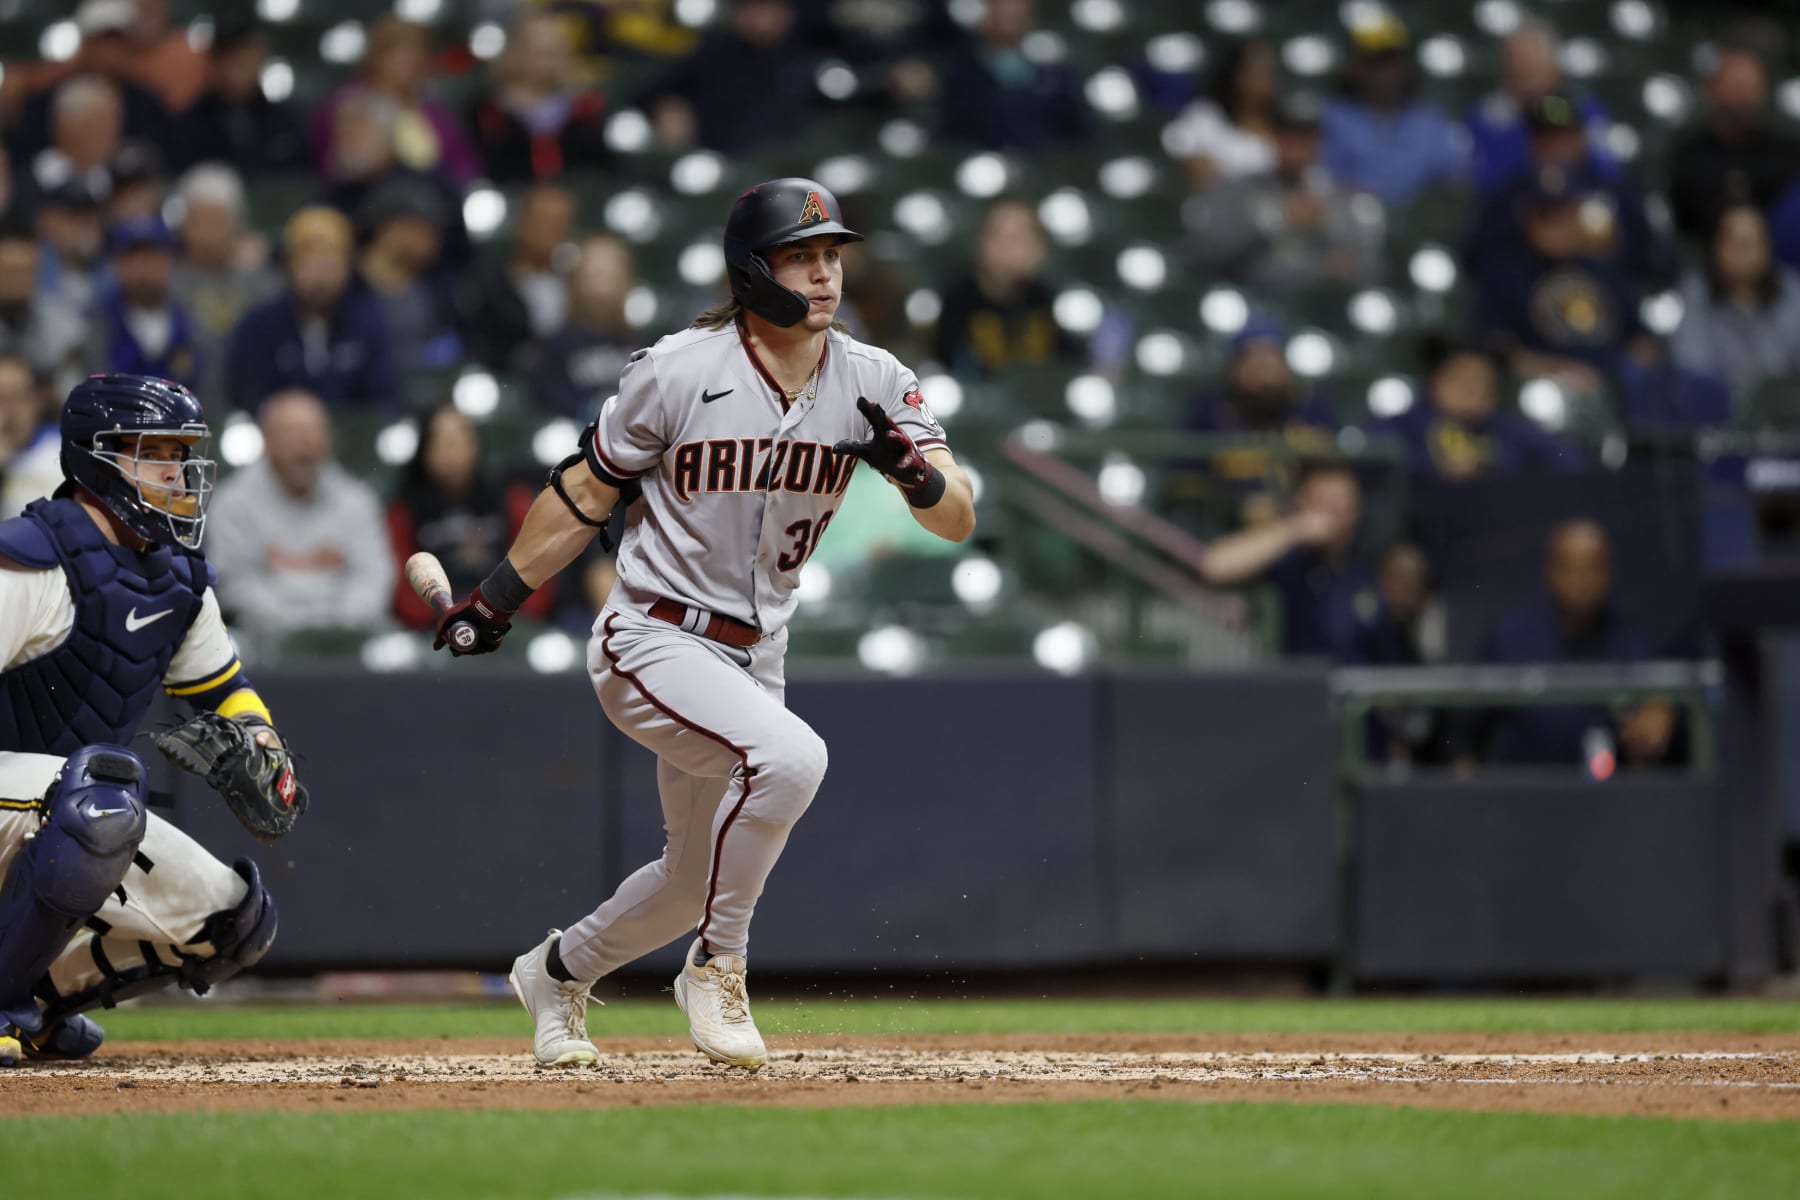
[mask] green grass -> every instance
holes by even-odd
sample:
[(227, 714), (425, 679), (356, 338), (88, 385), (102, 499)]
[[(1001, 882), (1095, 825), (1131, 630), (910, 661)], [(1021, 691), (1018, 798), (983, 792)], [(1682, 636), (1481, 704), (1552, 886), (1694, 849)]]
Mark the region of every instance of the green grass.
[[(1007, 1032), (1473, 1032), (1800, 1031), (1800, 1002), (1744, 999), (1455, 999), (1249, 1000), (840, 1000), (758, 1001), (758, 1025), (771, 1034), (977, 1034)], [(224, 1006), (205, 1003), (134, 1007), (98, 1015), (114, 1041), (216, 1038), (523, 1036), (526, 1017), (515, 1003), (413, 1005)], [(686, 1028), (672, 1002), (633, 1000), (590, 1010), (589, 1028), (597, 1036), (680, 1035)]]
[(189, 1115), (0, 1121), (19, 1153), (9, 1156), (5, 1176), (8, 1196), (152, 1197), (429, 1197), (439, 1200), (674, 1194), (793, 1194), (831, 1196), (1148, 1196), (1441, 1198), (1548, 1197), (1711, 1200), (1800, 1195), (1800, 1131), (1791, 1126), (1436, 1112), (1353, 1106), (1193, 1105), (1166, 1103), (1082, 1103), (835, 1110), (712, 1108), (546, 1112)]

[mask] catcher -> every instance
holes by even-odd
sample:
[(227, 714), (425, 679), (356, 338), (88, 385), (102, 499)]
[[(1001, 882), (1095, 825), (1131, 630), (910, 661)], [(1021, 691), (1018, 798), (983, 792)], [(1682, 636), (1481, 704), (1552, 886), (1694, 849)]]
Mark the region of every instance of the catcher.
[(290, 759), (238, 661), (211, 588), (212, 572), (198, 550), (215, 465), (204, 456), (208, 433), (199, 401), (180, 385), (134, 375), (92, 376), (74, 388), (61, 415), (63, 486), (0, 527), (0, 1066), (27, 1057), (84, 1058), (100, 1046), (104, 1032), (84, 1012), (174, 982), (200, 993), (262, 958), (277, 932), (275, 906), (248, 858), (226, 867), (185, 834), (147, 810), (145, 763), (129, 744), (159, 685), (199, 709), (194, 719), (151, 739), (176, 764), (207, 779), (254, 835), (270, 841), (288, 831), (307, 804)]

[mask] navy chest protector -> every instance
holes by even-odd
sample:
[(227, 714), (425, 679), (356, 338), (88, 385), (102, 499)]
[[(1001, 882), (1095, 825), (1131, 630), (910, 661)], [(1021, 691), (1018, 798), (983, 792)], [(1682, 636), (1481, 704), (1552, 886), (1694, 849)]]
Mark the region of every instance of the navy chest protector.
[[(61, 646), (0, 673), (0, 750), (68, 756), (87, 744), (128, 742), (156, 694), (171, 659), (198, 614), (212, 573), (200, 553), (160, 545), (139, 552), (110, 542), (72, 498), (34, 501), (19, 517), (0, 523), (0, 556), (26, 568), (62, 568), (76, 609), (73, 628)], [(24, 614), (4, 613), (0, 620), (23, 620)]]

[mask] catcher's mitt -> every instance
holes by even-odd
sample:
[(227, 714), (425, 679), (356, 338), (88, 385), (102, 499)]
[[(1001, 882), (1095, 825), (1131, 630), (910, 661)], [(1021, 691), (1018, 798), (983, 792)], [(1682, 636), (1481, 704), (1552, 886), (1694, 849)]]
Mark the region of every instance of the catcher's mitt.
[(180, 725), (150, 735), (155, 746), (177, 766), (204, 779), (224, 799), (228, 807), (252, 835), (265, 842), (273, 842), (290, 832), (308, 804), (308, 793), (295, 776), (289, 751), (278, 740), (266, 747), (257, 743), (256, 732), (273, 728), (258, 717), (229, 718), (204, 710)]

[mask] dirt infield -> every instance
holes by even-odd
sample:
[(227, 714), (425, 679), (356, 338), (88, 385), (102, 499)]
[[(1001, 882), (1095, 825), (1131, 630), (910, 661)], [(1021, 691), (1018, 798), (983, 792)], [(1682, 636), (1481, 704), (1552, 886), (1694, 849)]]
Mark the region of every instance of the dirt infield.
[(599, 1069), (538, 1070), (519, 1041), (507, 1039), (146, 1043), (111, 1045), (86, 1064), (33, 1065), (0, 1075), (0, 1115), (41, 1115), (267, 1110), (312, 1111), (507, 1108), (590, 1108), (645, 1105), (712, 1104), (833, 1107), (928, 1103), (1133, 1099), (1363, 1103), (1476, 1110), (1660, 1116), (1738, 1120), (1800, 1120), (1800, 1035), (1659, 1034), (1209, 1035), (1000, 1035), (952, 1037), (776, 1039), (768, 1066), (755, 1074), (716, 1067), (673, 1039), (601, 1039)]

